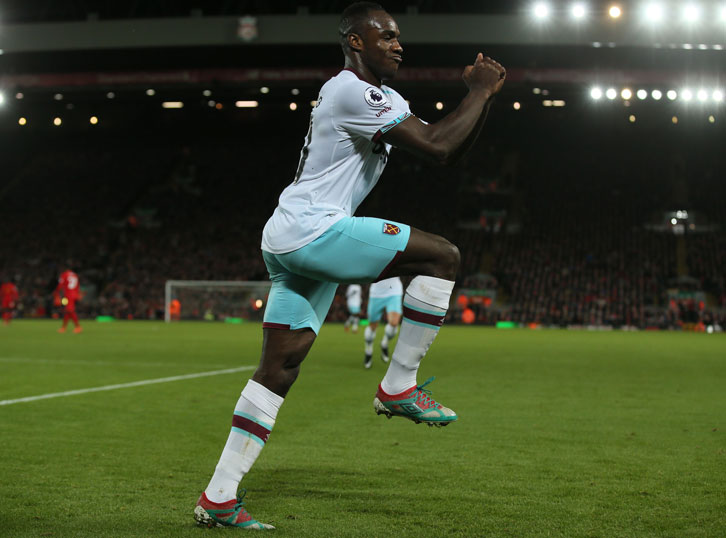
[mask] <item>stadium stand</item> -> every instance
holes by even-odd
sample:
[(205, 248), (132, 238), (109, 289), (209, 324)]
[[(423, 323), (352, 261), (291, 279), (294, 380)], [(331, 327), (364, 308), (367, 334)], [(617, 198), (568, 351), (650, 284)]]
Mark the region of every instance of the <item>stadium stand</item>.
[[(677, 158), (654, 169), (647, 153), (620, 153), (618, 159), (589, 166), (610, 151), (618, 152), (617, 136), (600, 142), (606, 146), (588, 150), (584, 144), (556, 153), (526, 139), (514, 144), (508, 132), (472, 157), (461, 169), (452, 170), (393, 156), (381, 183), (358, 213), (393, 218), (452, 238), (462, 249), (461, 287), (477, 287), (477, 274), (497, 283), (498, 299), (491, 306), (475, 305), (478, 323), (508, 320), (524, 324), (672, 328), (699, 321), (723, 323), (726, 295), (722, 270), (726, 249), (722, 230), (685, 234), (688, 273), (708, 299), (693, 318), (686, 294), (682, 307), (669, 303), (668, 290), (678, 273), (678, 237), (669, 230), (653, 229), (664, 210), (670, 206), (674, 187), (660, 178), (677, 173)], [(259, 280), (267, 277), (259, 251), (259, 233), (297, 161), (300, 133), (276, 134), (260, 132), (252, 141), (222, 138), (161, 141), (157, 139), (58, 141), (42, 150), (19, 147), (11, 162), (1, 201), (9, 230), (2, 238), (2, 272), (17, 275), (22, 295), (20, 316), (51, 316), (50, 294), (61, 266), (70, 258), (78, 270), (86, 297), (78, 306), (82, 316), (108, 315), (124, 319), (160, 319), (163, 315), (163, 289), (166, 279), (201, 280)], [(703, 194), (703, 218), (720, 224), (718, 208)], [(715, 162), (698, 173), (708, 181), (722, 172)], [(344, 302), (339, 297), (331, 310), (330, 319), (344, 318)], [(462, 313), (454, 307), (449, 317), (456, 321)], [(566, 139), (574, 143), (576, 132)]]

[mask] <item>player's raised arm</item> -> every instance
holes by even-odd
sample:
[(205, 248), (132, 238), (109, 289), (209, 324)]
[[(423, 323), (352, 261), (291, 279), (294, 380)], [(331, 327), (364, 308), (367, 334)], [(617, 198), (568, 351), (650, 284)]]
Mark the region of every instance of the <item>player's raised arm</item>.
[(422, 157), (447, 165), (455, 164), (468, 150), (476, 139), (484, 122), (491, 99), (501, 89), (507, 73), (499, 63), (479, 53), (473, 65), (466, 66), (462, 78), (470, 90), (455, 110), (436, 123), (427, 124), (414, 117), (410, 118), (383, 135), (383, 141)]

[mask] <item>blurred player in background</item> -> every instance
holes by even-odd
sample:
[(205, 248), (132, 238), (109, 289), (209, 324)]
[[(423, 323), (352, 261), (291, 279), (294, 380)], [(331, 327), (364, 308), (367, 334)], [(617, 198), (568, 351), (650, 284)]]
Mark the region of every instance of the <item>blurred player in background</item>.
[(173, 321), (179, 321), (181, 318), (181, 302), (177, 299), (172, 299), (169, 304), (169, 309), (170, 319)]
[(389, 353), (388, 349), (390, 341), (394, 338), (398, 330), (403, 310), (402, 306), (403, 294), (403, 285), (399, 277), (394, 277), (370, 284), (367, 311), (369, 323), (364, 332), (365, 344), (365, 350), (364, 367), (367, 369), (372, 367), (373, 344), (378, 324), (385, 314), (386, 324), (383, 338), (381, 342), (381, 358), (385, 364), (389, 362)]
[(346, 299), (349, 316), (344, 325), (344, 330), (347, 330), (352, 327), (352, 332), (357, 334), (359, 323), (361, 306), (362, 302), (362, 287), (358, 284), (350, 284), (346, 290)]
[(10, 279), (0, 285), (0, 310), (2, 313), (3, 324), (9, 325), (12, 319), (15, 308), (18, 300), (19, 294), (17, 287)]
[[(263, 230), (262, 248), (272, 285), (264, 318), (262, 354), (258, 368), (245, 387), (234, 410), (232, 427), (211, 481), (198, 500), (193, 514), (199, 524), (268, 529), (273, 527), (253, 519), (245, 509), (241, 497), (236, 498), (239, 483), (252, 466), (267, 441), (278, 412), (325, 319), (340, 283), (373, 282), (389, 276), (414, 276), (405, 293), (403, 319), (396, 349), (373, 401), (375, 412), (440, 426), (458, 419), (457, 414), (430, 398), (426, 383), (417, 386), (417, 370), (444, 320), (460, 261), (459, 249), (443, 238), (394, 221), (353, 216), (360, 203), (374, 187), (386, 165), (392, 145), (445, 165), (457, 163), (473, 146), (483, 125), (492, 98), (502, 87), (506, 72), (501, 65), (479, 53), (462, 75), (469, 90), (456, 109), (439, 121), (430, 125), (413, 115), (403, 97), (382, 82), (394, 77), (403, 58), (397, 23), (379, 4), (360, 2), (345, 8), (338, 31), (345, 58), (345, 68), (321, 87), (293, 181), (281, 194), (278, 206)], [(426, 178), (421, 178), (421, 189), (426, 189)]]
[(80, 297), (79, 279), (76, 273), (69, 268), (60, 275), (57, 287), (54, 292), (55, 304), (59, 303), (64, 306), (64, 314), (62, 327), (58, 329), (59, 333), (65, 333), (68, 321), (70, 318), (75, 326), (73, 332), (78, 333), (83, 332), (79, 322), (76, 311), (76, 303)]

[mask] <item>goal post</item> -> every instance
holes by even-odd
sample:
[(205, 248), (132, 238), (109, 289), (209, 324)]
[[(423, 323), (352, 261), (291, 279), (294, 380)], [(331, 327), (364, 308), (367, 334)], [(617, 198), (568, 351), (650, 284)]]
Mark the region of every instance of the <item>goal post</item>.
[(231, 321), (249, 320), (254, 321), (261, 321), (271, 285), (271, 281), (210, 281), (188, 280), (167, 280), (165, 285), (164, 318), (166, 322), (181, 320)]

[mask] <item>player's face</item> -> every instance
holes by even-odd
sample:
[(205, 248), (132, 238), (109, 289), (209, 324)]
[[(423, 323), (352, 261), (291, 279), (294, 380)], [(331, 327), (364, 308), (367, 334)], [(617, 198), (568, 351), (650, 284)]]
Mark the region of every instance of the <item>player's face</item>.
[(370, 70), (381, 80), (392, 79), (396, 74), (399, 66), (402, 61), (402, 55), (403, 49), (399, 42), (400, 33), (397, 24), (389, 14), (383, 11), (375, 11), (370, 13), (369, 23), (362, 37), (364, 47), (361, 52), (361, 58)]

